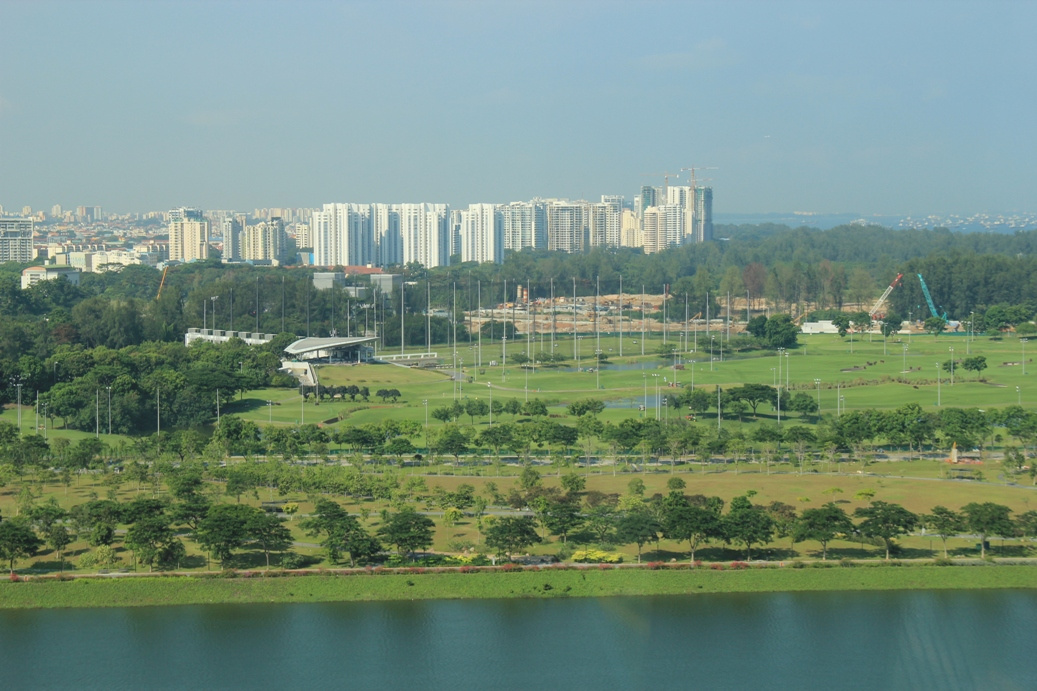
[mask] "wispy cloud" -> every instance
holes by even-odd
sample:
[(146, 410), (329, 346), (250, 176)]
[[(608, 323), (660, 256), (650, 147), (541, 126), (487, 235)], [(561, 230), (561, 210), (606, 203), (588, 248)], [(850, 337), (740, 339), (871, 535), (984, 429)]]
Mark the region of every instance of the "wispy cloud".
[(640, 57), (636, 61), (639, 67), (663, 70), (693, 72), (711, 71), (729, 66), (736, 62), (736, 56), (723, 39), (715, 38), (695, 44), (690, 50), (651, 54)]

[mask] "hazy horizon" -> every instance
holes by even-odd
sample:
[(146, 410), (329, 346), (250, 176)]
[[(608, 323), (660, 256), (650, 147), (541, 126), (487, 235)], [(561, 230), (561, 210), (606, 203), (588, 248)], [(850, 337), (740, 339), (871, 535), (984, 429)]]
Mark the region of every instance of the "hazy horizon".
[(803, 212), (884, 216), (1031, 212), (1035, 139), (1029, 119), (1037, 70), (1026, 35), (1037, 19), (1037, 4), (1025, 2), (565, 2), (66, 2), (9, 0), (0, 6), (5, 35), (0, 54), (0, 203), (7, 208), (94, 205), (116, 212), (158, 210), (186, 204), (203, 208), (312, 207), (334, 201), (508, 202), (540, 196), (597, 199), (602, 193), (634, 197), (642, 184), (687, 182), (687, 166), (713, 188), (717, 215)]

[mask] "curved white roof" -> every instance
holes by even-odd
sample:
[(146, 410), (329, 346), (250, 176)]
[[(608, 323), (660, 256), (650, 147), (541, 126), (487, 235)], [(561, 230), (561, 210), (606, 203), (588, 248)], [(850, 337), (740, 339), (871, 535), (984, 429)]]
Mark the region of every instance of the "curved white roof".
[(323, 338), (311, 337), (298, 340), (287, 346), (283, 351), (290, 355), (301, 355), (317, 351), (354, 346), (367, 343), (371, 343), (375, 341), (377, 337), (352, 337), (348, 338), (340, 337), (331, 337)]

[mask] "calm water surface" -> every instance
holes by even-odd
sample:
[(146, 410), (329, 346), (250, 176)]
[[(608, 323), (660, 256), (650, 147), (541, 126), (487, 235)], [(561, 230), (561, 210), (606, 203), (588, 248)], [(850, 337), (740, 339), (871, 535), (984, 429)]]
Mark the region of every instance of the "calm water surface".
[(0, 686), (10, 689), (63, 688), (251, 688), (284, 690), (316, 687), (450, 689), (481, 688), (675, 688), (1037, 689), (1037, 591), (952, 592), (763, 594), (527, 601), (465, 601), (209, 606), (41, 611), (0, 611)]

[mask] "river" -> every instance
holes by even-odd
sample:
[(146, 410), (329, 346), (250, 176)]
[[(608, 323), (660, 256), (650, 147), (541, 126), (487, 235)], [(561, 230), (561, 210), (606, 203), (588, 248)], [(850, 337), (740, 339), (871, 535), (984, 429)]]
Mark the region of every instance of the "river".
[(27, 611), (0, 611), (0, 681), (9, 689), (252, 688), (285, 690), (320, 687), (452, 689), (481, 688), (705, 688), (944, 689), (951, 688), (1028, 689), (1037, 686), (1033, 657), (1037, 634), (1037, 591), (780, 593), (596, 599), (427, 601), (400, 603), (275, 604)]

